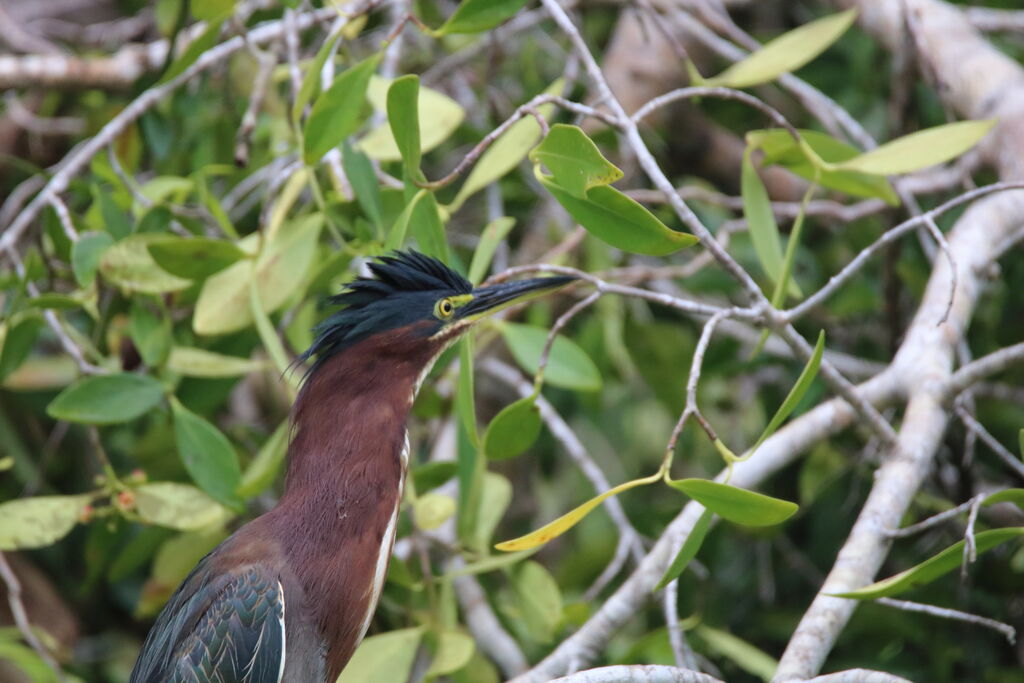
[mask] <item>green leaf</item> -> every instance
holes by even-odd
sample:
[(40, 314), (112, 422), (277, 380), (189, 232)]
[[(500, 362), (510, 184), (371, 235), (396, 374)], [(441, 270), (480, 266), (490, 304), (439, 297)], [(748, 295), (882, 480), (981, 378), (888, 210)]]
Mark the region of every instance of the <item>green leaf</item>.
[(169, 370), (185, 376), (211, 378), (222, 378), (243, 376), (254, 372), (258, 372), (267, 368), (267, 364), (263, 361), (222, 354), (199, 348), (177, 346), (171, 348), (167, 366)]
[(0, 384), (25, 361), (31, 351), (43, 322), (42, 318), (37, 314), (30, 314), (13, 317), (7, 326), (0, 323), (0, 344)]
[[(961, 540), (925, 561), (909, 569), (888, 578), (858, 589), (846, 592), (830, 594), (836, 597), (843, 597), (861, 600), (892, 596), (913, 588), (927, 584), (960, 566), (963, 556), (963, 549), (965, 542)], [(1024, 535), (1024, 527), (1011, 527), (985, 531), (975, 534), (976, 552), (980, 554), (1007, 541)]]
[[(599, 371), (587, 354), (574, 342), (558, 334), (552, 347), (544, 376), (545, 383), (564, 388), (586, 391), (595, 391), (601, 388), (602, 381)], [(548, 332), (545, 328), (515, 323), (502, 323), (499, 328), (513, 356), (523, 369), (532, 374), (536, 374), (542, 352), (547, 340)]]
[(758, 648), (728, 632), (713, 628), (703, 623), (694, 628), (694, 632), (707, 644), (709, 650), (716, 654), (729, 660), (749, 673), (759, 677), (767, 683), (772, 680), (778, 666), (778, 662)]
[(172, 327), (170, 318), (163, 310), (155, 313), (141, 301), (137, 299), (132, 302), (129, 324), (129, 334), (144, 363), (151, 367), (159, 367), (168, 356), (172, 340)]
[(430, 666), (425, 675), (426, 680), (432, 680), (431, 676), (438, 676), (451, 673), (463, 668), (472, 657), (475, 650), (475, 642), (471, 636), (455, 631), (444, 631), (439, 635), (437, 652), (431, 662)]
[(1022, 459), (1024, 459), (1024, 427), (1018, 432), (1019, 448)]
[(1024, 511), (1024, 489), (1020, 488), (1009, 488), (990, 495), (983, 500), (982, 505), (987, 506), (994, 505), (1000, 503), (1009, 502), (1014, 504)]
[(81, 292), (71, 295), (62, 294), (51, 292), (47, 292), (31, 298), (26, 302), (29, 307), (41, 310), (69, 310), (79, 308), (87, 301), (88, 297), (82, 296)]
[(224, 19), (209, 22), (203, 32), (193, 41), (184, 50), (170, 65), (155, 85), (166, 83), (184, 72), (198, 60), (201, 55), (216, 44), (220, 34)]
[(47, 414), (54, 419), (78, 423), (102, 425), (128, 422), (146, 413), (157, 405), (164, 396), (164, 388), (159, 382), (148, 376), (126, 373), (93, 376), (80, 379), (63, 390), (47, 407)]
[(468, 575), (473, 575), (490, 572), (516, 564), (536, 553), (541, 548), (538, 546), (530, 549), (485, 557), (484, 559), (469, 563), (455, 570), (446, 573), (442, 578), (447, 579)]
[(479, 441), (476, 419), (474, 389), (474, 350), (473, 337), (468, 335), (459, 340), (459, 375), (456, 399), (456, 410), (462, 424), (475, 444)]
[(851, 170), (874, 175), (893, 175), (913, 172), (954, 158), (962, 154), (978, 143), (996, 125), (996, 119), (957, 122), (931, 128), (902, 137), (834, 166), (840, 170)]
[(451, 497), (443, 494), (430, 492), (419, 496), (413, 505), (413, 518), (417, 528), (427, 531), (437, 529), (455, 514), (457, 506), (456, 501)]
[[(422, 154), (435, 148), (451, 136), (464, 119), (465, 113), (461, 106), (448, 96), (429, 88), (418, 88), (415, 119), (409, 112), (401, 116), (408, 126), (412, 119), (418, 121), (419, 150)], [(403, 158), (390, 123), (385, 123), (374, 129), (360, 140), (358, 147), (370, 157), (382, 161), (399, 161)], [(375, 76), (369, 83), (367, 96), (374, 108), (381, 111), (390, 112), (388, 93), (392, 81)], [(402, 144), (408, 144), (411, 140), (407, 140)], [(407, 129), (402, 135), (409, 134)]]
[(523, 622), (531, 636), (539, 642), (549, 642), (553, 637), (562, 615), (562, 596), (557, 583), (547, 570), (540, 564), (532, 560), (524, 562), (514, 570), (512, 583), (517, 599), (517, 606), (523, 618)]
[(490, 546), (496, 529), (512, 500), (513, 496), (513, 486), (506, 477), (494, 472), (484, 472), (481, 485), (481, 500), (486, 503), (480, 506), (473, 533), (474, 547), (484, 549)]
[[(58, 683), (65, 678), (59, 679), (47, 662), (43, 660), (37, 652), (30, 647), (22, 645), (15, 640), (6, 640), (0, 639), (0, 660), (13, 667), (11, 677), (17, 680), (27, 680), (33, 683)], [(24, 676), (19, 676), (17, 672), (21, 672)]]
[(794, 503), (733, 486), (703, 479), (692, 478), (669, 482), (671, 486), (681, 491), (703, 505), (707, 509), (729, 521), (746, 526), (771, 526), (781, 523), (793, 515), (799, 507)]
[(470, 265), (468, 279), (475, 285), (479, 284), (484, 278), (489, 268), (495, 252), (515, 224), (515, 219), (510, 217), (501, 217), (492, 221), (485, 226), (482, 232)]
[(487, 31), (497, 26), (512, 17), (526, 4), (526, 0), (463, 0), (452, 15), (437, 29), (432, 33), (436, 36), (464, 33), (477, 33)]
[(696, 555), (702, 545), (709, 530), (713, 515), (710, 509), (705, 509), (694, 525), (676, 556), (664, 575), (655, 588), (655, 592), (662, 589), (681, 575), (689, 563)]
[(449, 252), (444, 225), (441, 219), (440, 212), (435, 196), (428, 192), (413, 208), (411, 215), (410, 224), (420, 251), (427, 255), (432, 256), (446, 263), (450, 262)]
[(389, 231), (387, 237), (385, 244), (385, 250), (390, 251), (400, 249), (404, 244), (410, 223), (419, 203), (424, 201), (431, 194), (426, 190), (419, 190), (407, 203)]
[(269, 437), (249, 464), (242, 476), (237, 492), (238, 496), (246, 499), (256, 495), (271, 485), (278, 473), (284, 461), (289, 442), (290, 426), (289, 420), (285, 419)]
[(329, 56), (334, 53), (336, 45), (341, 36), (339, 32), (326, 37), (314, 58), (309, 64), (298, 92), (292, 105), (291, 113), (292, 121), (297, 124), (300, 120), (305, 108), (315, 95), (321, 82), (321, 72)]
[(542, 421), (532, 396), (514, 402), (500, 411), (487, 427), (484, 437), (484, 451), (488, 458), (495, 460), (507, 459), (519, 455), (532, 445), (540, 433)]
[(877, 197), (894, 206), (899, 204), (899, 200), (889, 181), (884, 177), (846, 170), (836, 170), (836, 164), (857, 156), (861, 153), (857, 148), (817, 131), (799, 130), (802, 143), (794, 140), (788, 131), (779, 129), (750, 131), (746, 137), (749, 147), (764, 150), (763, 165), (778, 164), (808, 180), (816, 180), (822, 186), (859, 197)]
[(704, 81), (704, 85), (744, 88), (768, 82), (787, 72), (795, 71), (819, 55), (836, 41), (850, 27), (857, 15), (856, 10), (849, 10), (810, 22), (786, 33), (771, 41), (739, 62), (735, 63), (718, 76)]
[[(766, 273), (773, 283), (778, 283), (783, 271), (783, 254), (779, 232), (768, 194), (750, 159), (750, 150), (748, 147), (743, 158), (741, 176), (741, 190), (744, 214), (755, 251)], [(789, 284), (789, 292), (796, 297), (802, 296), (796, 282), (791, 280)]]
[(413, 74), (409, 74), (394, 80), (388, 89), (387, 96), (387, 111), (388, 121), (393, 138), (403, 161), (407, 179), (416, 179), (420, 172), (421, 149), (419, 116), (418, 111), (419, 77)]
[(381, 58), (381, 53), (377, 53), (350, 68), (337, 77), (332, 85), (317, 98), (307, 119), (303, 135), (303, 158), (307, 164), (312, 165), (318, 162), (328, 151), (341, 144), (346, 138), (357, 130), (365, 118), (365, 97), (369, 81)]
[(68, 534), (79, 519), (85, 507), (92, 498), (88, 495), (72, 495), (70, 496), (45, 496), (17, 499), (0, 504), (0, 551), (28, 549), (43, 547), (56, 542)]
[(823, 329), (820, 333), (811, 356), (791, 390), (750, 451), (752, 453), (768, 438), (772, 435), (775, 431), (795, 409), (811, 385), (817, 374), (823, 354), (825, 337)]
[(214, 499), (233, 508), (239, 507), (240, 502), (235, 493), (241, 478), (237, 455), (229, 440), (212, 424), (185, 408), (175, 397), (171, 401), (174, 423), (174, 431), (178, 452), (185, 467), (194, 482)]
[(544, 544), (560, 535), (575, 525), (606, 499), (617, 494), (635, 487), (652, 483), (659, 479), (663, 475), (659, 472), (652, 476), (633, 480), (619, 485), (591, 499), (555, 520), (532, 532), (521, 537), (494, 545), (496, 549), (507, 552), (531, 549)]
[(156, 482), (142, 485), (134, 489), (136, 509), (143, 521), (161, 526), (187, 531), (199, 529), (226, 521), (230, 517), (230, 513), (226, 508), (202, 491), (193, 486), (174, 482)]
[(114, 239), (108, 232), (82, 232), (78, 241), (73, 244), (71, 258), (73, 273), (78, 284), (83, 287), (87, 287), (93, 282), (103, 254), (105, 250), (114, 244)]
[(215, 20), (223, 18), (233, 12), (237, 0), (203, 0), (203, 2), (192, 2), (189, 8), (194, 18), (201, 21)]
[(260, 299), (259, 287), (254, 280), (250, 286), (250, 307), (257, 331), (264, 348), (278, 371), (284, 377), (289, 377), (289, 371), (291, 367), (291, 362), (279, 336), (268, 316)]
[(358, 647), (347, 665), (335, 683), (364, 683), (371, 681), (382, 683), (402, 683), (408, 680), (423, 632), (421, 627), (393, 631), (366, 638)]
[[(480, 157), (448, 208), (453, 213), (460, 208), (466, 199), (484, 187), (500, 178), (518, 165), (541, 136), (541, 127), (533, 116), (527, 115), (508, 128)], [(565, 82), (564, 78), (558, 78), (542, 94), (555, 95), (562, 93)], [(544, 119), (550, 119), (556, 105), (549, 103), (538, 107), (538, 112)]]
[[(200, 335), (224, 334), (244, 329), (253, 323), (250, 301), (250, 283), (255, 280), (264, 310), (269, 314), (281, 307), (303, 284), (315, 257), (318, 238), (323, 225), (323, 214), (311, 214), (286, 223), (272, 240), (265, 244), (255, 262), (249, 259), (241, 260), (205, 280), (197, 300), (193, 316), (193, 330)], [(240, 241), (240, 247), (255, 246), (260, 235), (252, 235)]]
[(347, 140), (343, 143), (342, 166), (352, 187), (358, 202), (366, 215), (381, 233), (383, 231), (382, 208), (382, 202), (379, 185), (371, 163), (366, 155), (359, 151), (352, 148)]
[(540, 175), (538, 179), (572, 217), (577, 222), (598, 238), (611, 245), (629, 252), (657, 256), (664, 256), (697, 243), (698, 238), (690, 234), (671, 230), (642, 205), (610, 186), (597, 186), (588, 191), (586, 200), (577, 198), (547, 177)]
[(162, 239), (150, 242), (147, 246), (150, 256), (163, 270), (179, 277), (194, 280), (201, 279), (220, 271), (246, 256), (242, 250), (232, 242), (202, 237), (182, 238), (167, 236)]
[(412, 468), (411, 472), (414, 488), (420, 494), (441, 486), (455, 476), (458, 464), (453, 461), (432, 461)]
[(555, 124), (540, 144), (530, 152), (529, 158), (534, 164), (543, 163), (551, 174), (552, 181), (577, 199), (586, 199), (588, 190), (595, 187), (608, 185), (622, 177), (622, 172), (604, 158), (594, 142), (579, 127), (563, 124)]
[(148, 249), (151, 244), (166, 239), (164, 235), (153, 233), (142, 233), (128, 236), (105, 250), (100, 258), (99, 269), (104, 278), (125, 292), (134, 292), (150, 294), (160, 294), (183, 290), (192, 284), (190, 280), (181, 278), (164, 271), (159, 267), (150, 254)]

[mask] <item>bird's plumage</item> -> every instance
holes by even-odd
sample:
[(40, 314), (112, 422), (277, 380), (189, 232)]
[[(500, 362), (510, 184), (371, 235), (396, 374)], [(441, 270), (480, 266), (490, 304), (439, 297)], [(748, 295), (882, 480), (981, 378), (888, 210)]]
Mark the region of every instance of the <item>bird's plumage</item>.
[(335, 680), (364, 636), (378, 601), (391, 552), (407, 463), (405, 424), (420, 380), (438, 355), (474, 319), (527, 293), (558, 287), (565, 279), (530, 280), (474, 290), (468, 281), (436, 260), (411, 251), (387, 257), (369, 265), (374, 277), (354, 280), (333, 302), (345, 307), (316, 328), (316, 339), (303, 358), (316, 358), (293, 408), (284, 494), (272, 510), (248, 523), (206, 556), (176, 591), (151, 629), (131, 676), (131, 683), (202, 681), (224, 683), (321, 683)]

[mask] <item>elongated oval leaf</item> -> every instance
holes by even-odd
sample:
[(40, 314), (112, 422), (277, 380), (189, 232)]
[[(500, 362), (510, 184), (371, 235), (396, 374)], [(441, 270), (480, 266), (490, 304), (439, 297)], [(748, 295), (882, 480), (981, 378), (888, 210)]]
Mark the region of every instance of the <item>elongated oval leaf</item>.
[(413, 505), (413, 518), (418, 529), (429, 531), (437, 529), (455, 514), (457, 505), (455, 500), (451, 497), (443, 494), (431, 492), (420, 496)]
[(1009, 488), (990, 495), (983, 500), (982, 505), (987, 506), (1008, 502), (1016, 505), (1024, 512), (1024, 488)]
[(299, 90), (292, 105), (291, 114), (293, 122), (298, 123), (306, 106), (312, 99), (317, 92), (321, 81), (321, 72), (329, 56), (335, 53), (336, 44), (340, 38), (340, 32), (326, 37), (314, 58), (308, 65)]
[(496, 549), (503, 551), (515, 551), (528, 549), (545, 544), (563, 533), (575, 525), (606, 499), (617, 494), (635, 487), (656, 482), (661, 476), (660, 472), (649, 477), (633, 480), (619, 485), (591, 499), (555, 520), (532, 532), (521, 537), (494, 545)]
[(549, 178), (539, 175), (540, 182), (577, 222), (598, 238), (613, 246), (629, 252), (657, 256), (664, 256), (697, 243), (699, 239), (691, 234), (671, 230), (642, 205), (610, 186), (599, 186), (588, 190), (586, 199), (578, 199)]
[(147, 245), (150, 255), (161, 268), (171, 274), (188, 279), (201, 279), (222, 270), (238, 260), (246, 257), (245, 253), (234, 244), (227, 241), (201, 237), (183, 238), (168, 236), (162, 239), (151, 242)]
[[(403, 120), (418, 120), (419, 149), (423, 154), (435, 148), (451, 136), (464, 119), (465, 113), (459, 104), (444, 94), (429, 88), (420, 87), (416, 98), (415, 117), (403, 115)], [(357, 147), (370, 157), (382, 161), (397, 161), (403, 158), (389, 122), (374, 129), (360, 140)], [(378, 111), (388, 111), (388, 91), (392, 81), (375, 76), (370, 82), (367, 95), (370, 101)]]
[(90, 499), (90, 495), (73, 495), (71, 496), (41, 496), (8, 501), (0, 505), (0, 551), (38, 548), (49, 545), (61, 539), (71, 531)]
[[(459, 209), (468, 197), (503, 176), (518, 165), (541, 136), (541, 127), (533, 116), (527, 115), (508, 128), (480, 157), (449, 207), (450, 213)], [(564, 78), (558, 78), (542, 94), (559, 95), (564, 87)], [(554, 109), (554, 104), (543, 104), (536, 110), (543, 118), (549, 119)]]
[(150, 245), (165, 238), (164, 234), (144, 233), (129, 236), (103, 251), (99, 264), (99, 270), (104, 278), (124, 291), (157, 294), (179, 291), (191, 286), (191, 281), (168, 273), (158, 266), (148, 251)]
[(35, 342), (38, 332), (44, 322), (38, 313), (32, 313), (13, 318), (7, 326), (0, 324), (0, 369), (0, 383), (23, 363), (28, 356)]
[[(284, 460), (287, 450), (289, 438), (289, 422), (286, 418), (270, 436), (254, 457), (243, 474), (236, 494), (243, 498), (249, 498), (261, 492), (271, 484), (277, 475)], [(421, 490), (418, 484), (416, 490)]]
[(919, 131), (892, 141), (837, 165), (838, 169), (857, 171), (877, 175), (893, 175), (912, 172), (950, 160), (962, 154), (979, 142), (995, 126), (995, 119), (956, 122)]
[(216, 500), (234, 508), (240, 505), (235, 493), (241, 478), (236, 452), (226, 437), (212, 424), (185, 408), (176, 398), (172, 398), (172, 409), (174, 420), (174, 431), (178, 452), (186, 469), (194, 482), (204, 491)]
[(171, 348), (167, 366), (169, 370), (185, 376), (215, 378), (235, 377), (245, 375), (265, 369), (268, 365), (263, 361), (231, 356), (193, 347), (179, 347)]
[(342, 165), (357, 199), (367, 218), (371, 220), (381, 234), (383, 231), (382, 210), (382, 199), (378, 182), (371, 163), (364, 153), (355, 149), (346, 141), (343, 145)]
[(114, 239), (108, 232), (90, 232), (81, 233), (79, 240), (72, 247), (72, 267), (75, 278), (80, 286), (86, 287), (92, 283), (99, 266), (100, 261), (105, 250), (114, 244)]
[(533, 639), (539, 642), (550, 642), (562, 617), (562, 595), (557, 583), (544, 566), (534, 561), (530, 560), (522, 563), (513, 571), (512, 584), (517, 599), (515, 605), (524, 625)]
[[(586, 391), (595, 391), (601, 388), (601, 377), (599, 371), (590, 358), (576, 343), (560, 335), (558, 335), (552, 347), (544, 377), (546, 383), (565, 388)], [(542, 352), (547, 340), (548, 331), (539, 327), (515, 323), (503, 323), (500, 327), (503, 336), (517, 362), (527, 371), (533, 375), (537, 372)]]
[(494, 533), (513, 498), (513, 486), (506, 477), (498, 473), (485, 471), (481, 480), (481, 500), (485, 502), (479, 509), (472, 536), (475, 543), (475, 547), (483, 549), (488, 548), (492, 542)]
[(457, 671), (465, 666), (472, 657), (475, 650), (475, 642), (473, 638), (463, 633), (455, 631), (445, 631), (439, 634), (437, 651), (425, 675), (427, 680), (431, 680), (431, 677), (443, 675)]
[(477, 33), (487, 31), (512, 17), (526, 4), (526, 0), (463, 0), (455, 11), (444, 24), (433, 32), (435, 36), (464, 33)]
[(394, 682), (407, 681), (423, 634), (422, 627), (392, 631), (366, 638), (359, 646), (335, 683), (365, 683), (369, 681)]
[(778, 524), (792, 516), (799, 509), (797, 504), (740, 488), (704, 479), (692, 478), (669, 482), (671, 486), (685, 493), (712, 512), (731, 522), (748, 526), (770, 526)]
[(507, 406), (498, 413), (488, 426), (484, 436), (484, 452), (490, 458), (496, 460), (507, 459), (519, 455), (533, 444), (541, 430), (541, 420), (538, 410), (532, 397), (526, 397)]
[(704, 624), (700, 624), (694, 628), (694, 633), (705, 642), (711, 652), (729, 660), (751, 674), (760, 678), (767, 683), (772, 680), (778, 667), (778, 661), (750, 643), (726, 631), (712, 628)]
[(149, 523), (185, 531), (195, 530), (225, 521), (230, 517), (230, 512), (207, 494), (193, 486), (174, 482), (155, 482), (140, 486), (134, 490), (136, 509), (142, 519)]
[[(777, 283), (782, 275), (783, 267), (783, 252), (778, 228), (767, 191), (750, 159), (749, 147), (743, 157), (741, 176), (741, 191), (744, 215), (755, 251), (766, 273), (773, 283)], [(790, 280), (789, 287), (790, 293), (798, 297), (802, 295), (795, 281)]]
[(183, 52), (173, 61), (158, 81), (157, 85), (168, 82), (182, 73), (198, 60), (201, 55), (216, 44), (225, 18), (214, 21), (210, 22), (201, 34), (187, 46)]
[(357, 130), (364, 120), (366, 109), (365, 98), (370, 79), (380, 60), (382, 54), (378, 53), (349, 68), (337, 77), (332, 85), (317, 98), (311, 110), (303, 132), (303, 158), (307, 164), (312, 165), (319, 161), (328, 151), (342, 143), (346, 138)]
[(786, 33), (771, 41), (744, 59), (728, 68), (718, 76), (705, 81), (706, 84), (738, 88), (744, 88), (770, 81), (787, 72), (795, 71), (816, 57), (835, 42), (850, 26), (856, 18), (857, 10), (849, 10), (810, 22)]
[(714, 515), (709, 509), (705, 509), (700, 516), (664, 575), (654, 590), (660, 590), (680, 576), (690, 562), (696, 555), (703, 543)]
[(500, 217), (487, 224), (482, 231), (479, 242), (473, 255), (468, 272), (468, 279), (475, 285), (480, 283), (487, 273), (496, 250), (515, 224), (515, 219), (510, 217)]
[(824, 347), (824, 329), (820, 333), (811, 356), (789, 393), (751, 450), (751, 452), (755, 451), (766, 439), (770, 437), (792, 412), (806, 393), (816, 376), (821, 363)]
[(164, 394), (164, 388), (159, 382), (148, 376), (126, 373), (86, 377), (65, 388), (47, 407), (47, 414), (54, 419), (80, 423), (100, 425), (127, 422), (145, 414), (160, 402)]
[(529, 158), (535, 164), (542, 163), (551, 174), (553, 181), (576, 198), (586, 199), (588, 190), (594, 187), (611, 184), (622, 177), (622, 171), (605, 159), (593, 141), (578, 127), (565, 124), (555, 124), (539, 145), (529, 153)]
[[(255, 280), (264, 309), (268, 313), (274, 312), (304, 284), (304, 274), (308, 273), (316, 253), (317, 240), (323, 225), (323, 214), (313, 214), (285, 223), (272, 241), (265, 244), (256, 261), (244, 259), (207, 278), (203, 284), (193, 315), (193, 330), (200, 335), (224, 334), (242, 329), (253, 323), (250, 301), (250, 283)], [(244, 249), (249, 238), (245, 238), (240, 245)]]
[(387, 113), (389, 125), (394, 141), (404, 163), (407, 178), (414, 179), (419, 171), (421, 155), (420, 126), (418, 110), (419, 77), (413, 74), (408, 74), (393, 81), (388, 89), (387, 96)]
[[(945, 574), (959, 567), (962, 561), (965, 541), (961, 540), (925, 561), (909, 569), (890, 577), (856, 590), (830, 595), (855, 599), (873, 599), (895, 595), (915, 587), (927, 584)], [(1007, 541), (1024, 535), (1024, 527), (1012, 527), (985, 531), (975, 534), (976, 551), (980, 554)]]

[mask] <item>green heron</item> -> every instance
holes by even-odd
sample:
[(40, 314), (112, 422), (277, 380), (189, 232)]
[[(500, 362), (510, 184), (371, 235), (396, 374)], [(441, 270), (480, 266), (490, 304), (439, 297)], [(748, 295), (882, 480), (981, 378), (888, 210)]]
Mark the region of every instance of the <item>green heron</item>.
[(475, 322), (501, 308), (562, 286), (573, 278), (557, 277), (531, 279), (478, 288), (439, 261), (414, 251), (383, 257), (369, 265), (374, 277), (357, 279), (330, 302), (344, 306), (317, 327), (314, 341), (302, 359), (315, 359), (294, 405), (284, 493), (273, 509), (243, 526), (200, 561), (167, 603), (147, 637), (130, 678), (131, 683), (202, 681), (246, 683), (335, 681), (367, 631), (383, 585), (391, 553), (408, 460), (406, 423), (416, 392), (437, 357)]

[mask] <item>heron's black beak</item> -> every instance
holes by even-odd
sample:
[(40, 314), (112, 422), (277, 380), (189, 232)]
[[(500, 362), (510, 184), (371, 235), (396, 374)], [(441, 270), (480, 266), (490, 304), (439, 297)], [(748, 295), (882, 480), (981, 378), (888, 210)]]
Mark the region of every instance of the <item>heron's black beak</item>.
[(475, 320), (513, 305), (538, 297), (556, 290), (577, 279), (570, 276), (557, 276), (502, 283), (473, 290), (472, 299), (459, 310), (460, 317), (464, 320)]

